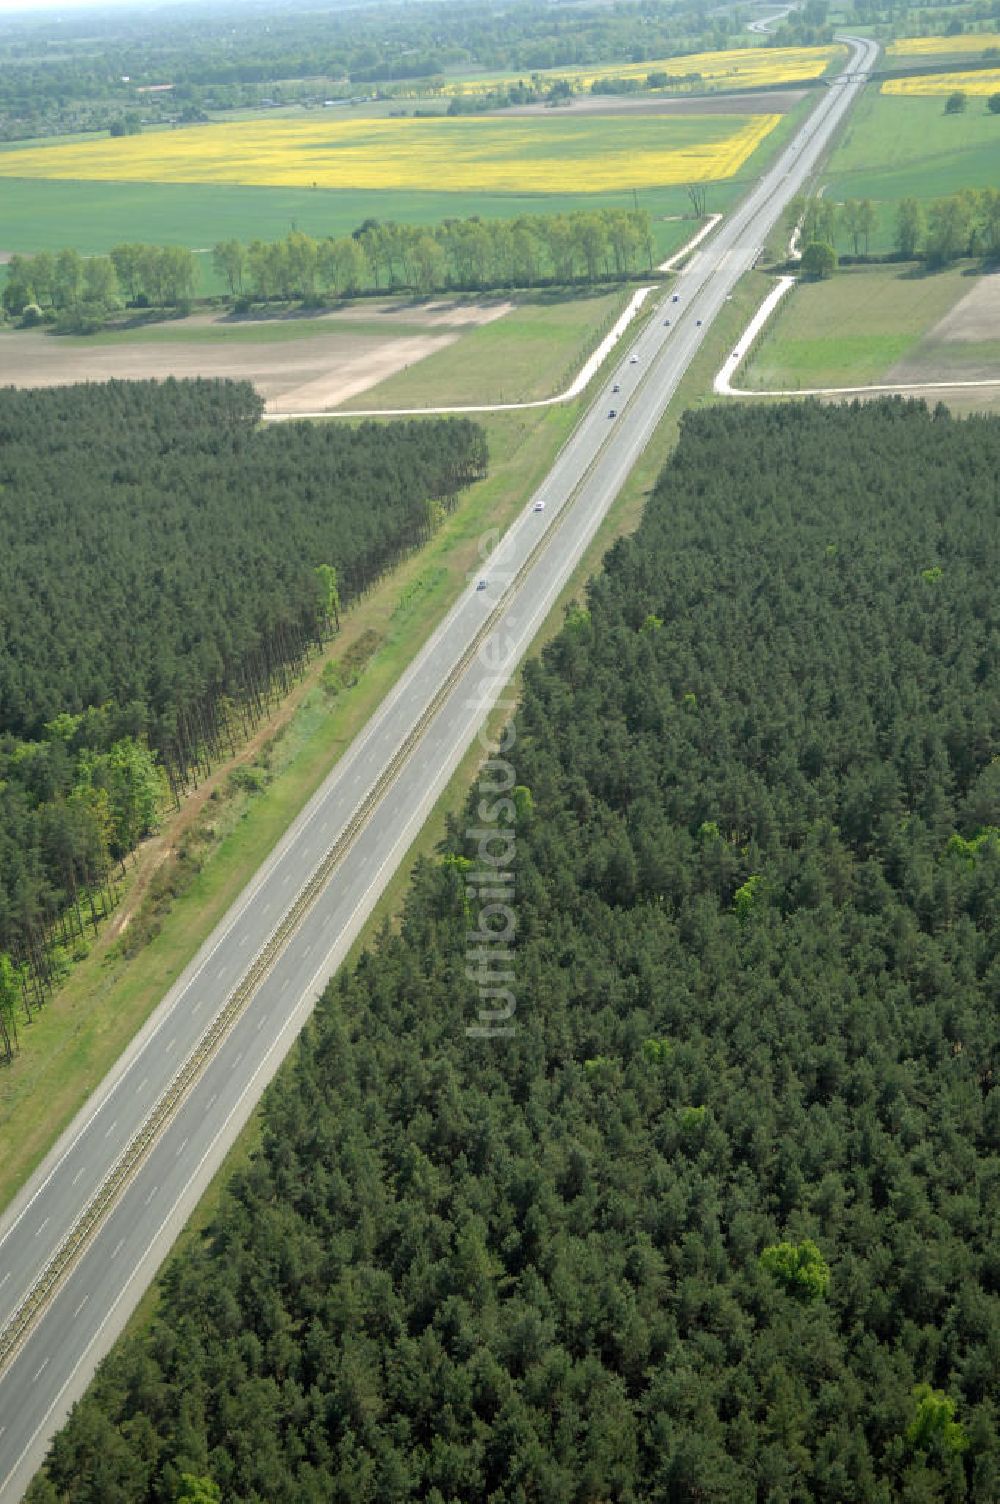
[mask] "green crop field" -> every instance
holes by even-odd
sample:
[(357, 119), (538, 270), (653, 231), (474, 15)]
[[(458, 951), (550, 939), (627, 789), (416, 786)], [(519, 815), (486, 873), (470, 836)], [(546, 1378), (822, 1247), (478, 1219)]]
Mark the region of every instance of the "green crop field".
[[(317, 237), (349, 234), (368, 217), (429, 224), (474, 214), (493, 219), (608, 208), (646, 208), (652, 216), (657, 255), (665, 259), (691, 236), (690, 205), (684, 188), (654, 189), (640, 193), (542, 195), (468, 194), (382, 190), (340, 192), (289, 188), (8, 179), (3, 181), (0, 251), (30, 254), (42, 250), (57, 251), (71, 243), (84, 254), (104, 254), (117, 243), (138, 240), (158, 244), (181, 244), (200, 251), (226, 238), (275, 240), (296, 228)], [(748, 186), (746, 177), (708, 186), (708, 210), (723, 210)], [(202, 269), (202, 292), (219, 291), (207, 256)]]
[(455, 344), (392, 376), (347, 402), (346, 407), (360, 408), (453, 405), (529, 400), (551, 396), (565, 389), (627, 303), (631, 293), (621, 290), (582, 298), (538, 297), (519, 299), (516, 307), (502, 318), (469, 331)]
[[(284, 236), (294, 227), (316, 237), (347, 235), (369, 217), (424, 225), (477, 213), (485, 218), (512, 218), (524, 214), (558, 214), (582, 209), (645, 208), (652, 217), (657, 257), (666, 258), (690, 236), (692, 226), (682, 218), (692, 211), (685, 187), (677, 186), (599, 193), (569, 192), (562, 194), (385, 189), (332, 190), (291, 187), (5, 178), (0, 189), (0, 252), (56, 251), (71, 244), (83, 254), (104, 254), (116, 243), (139, 240), (160, 244), (181, 244), (200, 251), (225, 238), (274, 240)], [(706, 185), (708, 211), (726, 210), (745, 191), (779, 150), (813, 98), (786, 115), (746, 162), (737, 177)], [(202, 292), (219, 291), (206, 256), (202, 279)], [(8, 151), (28, 143), (10, 143)]]
[(968, 292), (973, 280), (956, 269), (930, 275), (884, 266), (844, 268), (828, 281), (797, 284), (779, 307), (748, 369), (741, 373), (735, 384), (758, 390), (787, 390), (869, 384), (883, 381), (894, 364), (916, 348), (928, 330)]
[[(892, 248), (895, 204), (908, 195), (926, 202), (966, 188), (1000, 187), (1000, 116), (988, 114), (983, 100), (970, 100), (966, 113), (946, 116), (941, 98), (885, 96), (871, 85), (857, 105), (823, 175), (827, 194), (838, 201), (868, 197), (884, 208), (870, 249), (881, 252)], [(838, 250), (850, 249), (845, 238), (841, 237)]]

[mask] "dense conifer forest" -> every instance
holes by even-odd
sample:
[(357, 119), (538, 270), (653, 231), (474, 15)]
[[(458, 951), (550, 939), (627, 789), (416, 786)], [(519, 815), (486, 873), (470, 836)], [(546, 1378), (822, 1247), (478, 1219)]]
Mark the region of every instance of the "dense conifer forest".
[(201, 1243), (171, 1265), (153, 1329), (116, 1350), (60, 1438), (30, 1504), (139, 1504), (179, 1497), (182, 1473), (213, 1482), (224, 1500), (284, 1504), (596, 1504), (994, 1502), (1000, 1495), (1000, 1255), (996, 1239), (1000, 1169), (1000, 695), (998, 615), (1000, 424), (897, 401), (846, 408), (792, 405), (691, 414), (635, 538), (620, 543), (528, 680), (504, 753), (519, 791), (502, 818), (515, 820), (516, 1008), (508, 1037), (469, 1038), (479, 999), (466, 969), (479, 791), (439, 857), (418, 869), (401, 925), (331, 987), (295, 1056), (266, 1098), (264, 1144)]
[[(175, 792), (234, 746), (275, 695), (287, 688), (309, 650), (335, 627), (338, 610), (428, 536), (461, 487), (483, 473), (487, 459), (483, 431), (465, 420), (354, 426), (297, 424), (260, 427), (261, 400), (248, 383), (170, 380), (0, 392), (0, 951), (27, 965), (24, 1005), (29, 1008), (53, 973), (53, 943), (69, 944), (106, 904), (109, 863), (127, 853), (154, 822), (163, 774)], [(12, 1048), (13, 992), (0, 975), (0, 1056)]]

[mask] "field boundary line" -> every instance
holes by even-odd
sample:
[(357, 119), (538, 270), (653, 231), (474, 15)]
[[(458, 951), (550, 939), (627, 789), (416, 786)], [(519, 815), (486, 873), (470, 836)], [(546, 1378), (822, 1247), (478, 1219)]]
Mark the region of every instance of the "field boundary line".
[(548, 527), (541, 534), (377, 778), (304, 883), (270, 935), (258, 949), (245, 972), (95, 1191), (0, 1333), (0, 1373), (7, 1366), (136, 1173), (285, 950), (417, 746), (428, 727), (510, 605), (518, 587), (548, 547), (604, 453), (612, 436), (606, 435)]
[(861, 395), (869, 393), (895, 393), (1000, 387), (1000, 377), (963, 380), (906, 381), (830, 387), (774, 389), (749, 389), (733, 386), (732, 380), (740, 366), (751, 353), (754, 342), (780, 301), (798, 280), (795, 276), (785, 275), (778, 278), (745, 328), (733, 351), (726, 359), (713, 380), (713, 390), (717, 395), (738, 398), (781, 398), (848, 395)]
[(603, 363), (629, 325), (633, 321), (649, 294), (655, 290), (654, 284), (637, 288), (628, 305), (607, 334), (587, 359), (570, 386), (560, 393), (550, 397), (516, 402), (501, 402), (490, 404), (441, 406), (408, 408), (346, 409), (341, 408), (306, 412), (264, 412), (264, 422), (293, 421), (301, 419), (334, 418), (358, 419), (380, 417), (390, 418), (411, 416), (501, 412), (543, 408), (568, 402), (580, 394)]
[(723, 214), (718, 211), (709, 215), (706, 222), (688, 242), (666, 260), (658, 265), (656, 269), (661, 272), (669, 272), (692, 251), (697, 247), (700, 243), (722, 220)]
[[(587, 359), (570, 386), (560, 393), (550, 397), (519, 402), (503, 402), (488, 404), (400, 408), (342, 409), (302, 412), (271, 411), (262, 415), (265, 422), (293, 421), (297, 419), (340, 418), (384, 418), (501, 412), (539, 409), (568, 402), (579, 396), (605, 361), (650, 294), (655, 291), (655, 284), (637, 288), (628, 305), (612, 328)], [(713, 213), (689, 241), (669, 258), (654, 269), (660, 272), (669, 271), (688, 255), (714, 230), (724, 217), (721, 213)]]

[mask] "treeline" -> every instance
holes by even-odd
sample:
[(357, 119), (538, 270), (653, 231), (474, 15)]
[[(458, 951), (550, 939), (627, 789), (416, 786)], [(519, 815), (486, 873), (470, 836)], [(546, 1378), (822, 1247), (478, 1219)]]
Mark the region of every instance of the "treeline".
[[(910, 195), (898, 201), (894, 220), (893, 241), (896, 255), (905, 260), (924, 259), (930, 267), (941, 268), (964, 256), (995, 260), (1000, 254), (1000, 190), (989, 188), (980, 190), (965, 189), (926, 204)], [(869, 198), (838, 203), (824, 196), (805, 200), (798, 198), (789, 203), (789, 224), (801, 223), (801, 242), (833, 245), (848, 237), (854, 256), (870, 254), (871, 239), (880, 225), (877, 205)]]
[[(213, 264), (233, 303), (328, 299), (380, 291), (411, 290), (418, 293), (574, 284), (588, 285), (627, 277), (653, 265), (654, 242), (649, 212), (635, 209), (519, 217), (513, 220), (452, 219), (439, 225), (419, 226), (368, 219), (351, 236), (316, 238), (296, 230), (276, 242), (227, 240), (213, 247)], [(193, 252), (181, 247), (120, 244), (106, 256), (81, 257), (75, 250), (11, 257), (2, 299), (6, 313), (28, 325), (51, 321), (59, 331), (98, 329), (121, 306), (186, 308), (197, 286), (198, 266)]]
[(920, 255), (933, 267), (945, 266), (962, 256), (981, 256), (991, 261), (1000, 256), (1000, 189), (966, 189), (932, 202), (926, 207), (913, 197), (901, 199), (897, 210), (894, 239), (897, 252), (907, 259)]
[[(563, 104), (572, 98), (577, 91), (572, 80), (534, 73), (527, 81), (523, 79), (489, 92), (457, 94), (450, 99), (447, 112), (449, 116), (476, 114), (533, 103)], [(699, 72), (673, 73), (657, 69), (644, 76), (599, 77), (591, 81), (587, 92), (597, 95), (637, 94), (699, 83), (703, 77)]]
[[(317, 7), (269, 16), (267, 26), (249, 23), (238, 7), (223, 5), (185, 16), (163, 13), (144, 17), (142, 25), (120, 12), (85, 25), (70, 15), (59, 25), (43, 16), (11, 21), (0, 38), (0, 138), (76, 128), (105, 128), (111, 112), (138, 107), (146, 118), (164, 120), (184, 109), (220, 110), (274, 103), (322, 103), (325, 97), (355, 96), (374, 87), (385, 96), (443, 82), (445, 74), (478, 69), (527, 75), (536, 70), (618, 60), (634, 62), (727, 45), (730, 39), (726, 17), (706, 17), (702, 4), (654, 0), (640, 14), (627, 7), (589, 7), (565, 16), (534, 0), (504, 12), (477, 1), (453, 5), (441, 17), (405, 9), (387, 15), (382, 7), (365, 6), (347, 11)], [(139, 94), (136, 90), (170, 82), (172, 91)]]
[(0, 945), (38, 988), (48, 986), (61, 963), (58, 947), (77, 942), (113, 866), (155, 824), (161, 781), (176, 795), (242, 741), (300, 671), (307, 654), (335, 628), (340, 605), (354, 599), (432, 532), (460, 489), (485, 472), (484, 432), (465, 419), (376, 425), (258, 425), (263, 404), (247, 382), (170, 381), (69, 387), (37, 392), (0, 390), (0, 907)]
[[(118, 1347), (55, 1444), (29, 1504), (167, 1504), (188, 1474), (231, 1504), (356, 1504), (360, 1501), (783, 1504), (992, 1504), (1000, 1495), (1000, 1272), (994, 1235), (1000, 1180), (1000, 668), (996, 628), (1000, 425), (897, 401), (835, 408), (800, 404), (691, 414), (635, 538), (622, 541), (527, 680), (523, 706), (441, 856), (419, 868), (401, 924), (333, 985), (263, 1107), (263, 1143), (203, 1237), (170, 1265), (152, 1328)], [(470, 1039), (481, 1005), (469, 952), (479, 925), (480, 829), (491, 819), (513, 857), (510, 1034)]]
[(44, 251), (31, 256), (16, 254), (10, 257), (2, 299), (4, 311), (11, 317), (20, 317), (28, 326), (46, 319), (62, 332), (81, 332), (100, 327), (107, 315), (127, 302), (131, 307), (185, 307), (193, 297), (198, 279), (197, 259), (188, 248), (175, 245), (120, 244), (107, 255), (82, 257), (75, 249), (66, 248), (54, 255)]
[(18, 1018), (28, 1022), (66, 971), (69, 961), (87, 953), (89, 925), (95, 932), (118, 900), (115, 867), (158, 822), (167, 788), (162, 769), (142, 736), (131, 733), (145, 722), (139, 706), (133, 705), (119, 711), (107, 705), (76, 715), (60, 714), (44, 727), (41, 740), (27, 741), (0, 733), (0, 1060), (9, 1062), (18, 1047)]
[(607, 281), (652, 268), (654, 242), (650, 217), (646, 210), (607, 210), (554, 215), (522, 216), (512, 220), (452, 219), (431, 227), (368, 219), (349, 237), (316, 239), (295, 230), (281, 241), (244, 244), (234, 239), (218, 244), (213, 251), (214, 265), (234, 298), (245, 294), (264, 302), (274, 297), (312, 299), (320, 290), (328, 296), (407, 288), (420, 293)]
[(777, 47), (810, 46), (828, 44), (833, 40), (834, 32), (829, 19), (829, 5), (826, 0), (805, 0), (804, 4), (784, 16), (778, 24), (768, 29), (765, 45)]

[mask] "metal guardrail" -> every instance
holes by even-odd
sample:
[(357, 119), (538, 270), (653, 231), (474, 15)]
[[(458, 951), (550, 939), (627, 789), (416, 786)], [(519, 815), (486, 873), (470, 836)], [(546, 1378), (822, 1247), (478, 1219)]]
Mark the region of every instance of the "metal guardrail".
[(240, 980), (88, 1202), (0, 1333), (0, 1373), (8, 1364), (124, 1190), (253, 997), (363, 829), (385, 793), (398, 776), (428, 726), (499, 621), (515, 591), (549, 544), (602, 456), (613, 434), (609, 431), (565, 501), (531, 549), (509, 584), (334, 842), (299, 891), (274, 930), (253, 958)]

